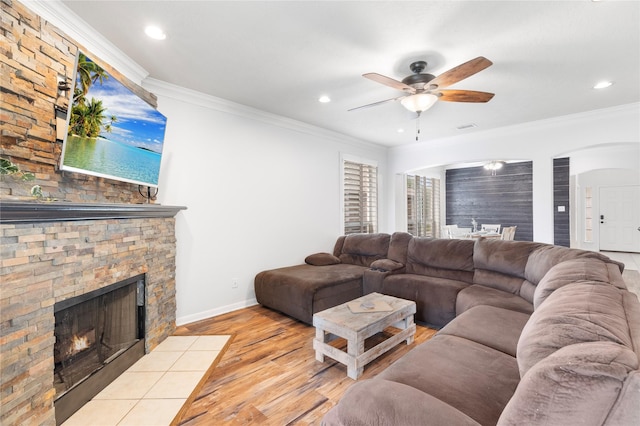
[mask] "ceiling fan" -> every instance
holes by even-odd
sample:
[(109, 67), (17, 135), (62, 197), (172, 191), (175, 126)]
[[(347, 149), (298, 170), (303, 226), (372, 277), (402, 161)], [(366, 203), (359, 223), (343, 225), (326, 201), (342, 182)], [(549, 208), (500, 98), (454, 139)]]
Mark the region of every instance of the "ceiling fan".
[(492, 65), (490, 60), (480, 56), (451, 69), (438, 76), (426, 73), (422, 73), (428, 64), (424, 61), (413, 62), (410, 67), (413, 74), (400, 81), (375, 73), (365, 73), (363, 77), (406, 93), (404, 95), (350, 109), (349, 111), (375, 106), (386, 103), (399, 100), (405, 108), (418, 114), (428, 109), (438, 100), (454, 102), (482, 103), (487, 102), (493, 98), (493, 93), (466, 90), (443, 89), (473, 75)]

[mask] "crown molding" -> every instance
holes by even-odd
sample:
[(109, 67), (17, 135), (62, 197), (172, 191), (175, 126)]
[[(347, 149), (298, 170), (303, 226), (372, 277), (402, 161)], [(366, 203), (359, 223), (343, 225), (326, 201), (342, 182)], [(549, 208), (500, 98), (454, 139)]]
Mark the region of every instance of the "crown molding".
[(323, 128), (261, 110), (203, 93), (152, 78), (146, 78), (143, 83), (144, 88), (157, 95), (163, 95), (183, 102), (261, 122), (282, 128), (299, 132), (318, 137), (369, 149), (378, 149), (383, 153), (387, 152), (387, 147), (371, 142), (365, 141)]
[(21, 0), (24, 5), (45, 20), (54, 25), (75, 41), (105, 62), (112, 66), (133, 82), (140, 85), (149, 73), (88, 24), (59, 0)]

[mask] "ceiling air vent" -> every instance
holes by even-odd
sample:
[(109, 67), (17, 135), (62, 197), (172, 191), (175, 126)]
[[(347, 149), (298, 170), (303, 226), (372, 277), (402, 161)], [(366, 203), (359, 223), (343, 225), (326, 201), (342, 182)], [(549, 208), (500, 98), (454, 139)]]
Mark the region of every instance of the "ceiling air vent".
[(471, 123), (462, 125), (455, 127), (459, 130), (464, 130), (472, 128), (478, 127), (477, 124), (473, 123)]

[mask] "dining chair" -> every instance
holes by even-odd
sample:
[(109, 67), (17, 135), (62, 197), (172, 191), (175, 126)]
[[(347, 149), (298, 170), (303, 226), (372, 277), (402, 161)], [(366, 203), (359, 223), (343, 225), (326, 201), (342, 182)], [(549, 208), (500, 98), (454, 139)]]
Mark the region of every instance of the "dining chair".
[(483, 231), (496, 233), (500, 233), (501, 227), (501, 225), (499, 224), (482, 224), (481, 226), (481, 230)]
[(502, 240), (514, 240), (516, 230), (517, 226), (511, 226), (509, 227), (504, 227), (502, 231)]
[(456, 225), (446, 225), (442, 227), (442, 238), (448, 238), (450, 239), (455, 238), (455, 234), (456, 234), (458, 230), (458, 226)]
[(470, 227), (459, 227), (458, 229), (457, 227), (457, 232), (456, 237), (458, 238), (467, 239), (471, 238), (472, 228)]

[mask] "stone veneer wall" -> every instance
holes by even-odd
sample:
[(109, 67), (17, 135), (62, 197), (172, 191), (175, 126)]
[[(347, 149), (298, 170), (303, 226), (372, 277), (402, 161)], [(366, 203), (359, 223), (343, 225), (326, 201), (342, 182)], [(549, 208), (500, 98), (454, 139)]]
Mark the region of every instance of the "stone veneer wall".
[[(54, 303), (146, 272), (146, 349), (150, 350), (175, 330), (175, 219), (155, 218), (66, 221), (47, 223), (0, 225), (0, 425), (55, 425), (53, 375)], [(103, 68), (154, 107), (156, 97), (130, 81), (98, 57), (16, 0), (0, 0), (0, 155), (17, 164), (21, 170), (35, 173), (36, 181), (23, 182), (10, 176), (0, 176), (0, 201), (30, 199), (30, 186), (41, 185), (45, 197), (76, 203), (139, 203), (147, 201), (139, 194), (137, 185), (57, 170), (63, 143), (56, 141), (55, 106), (66, 108), (69, 95), (57, 90), (57, 80), (72, 79), (76, 54), (80, 49)]]
[(8, 176), (0, 176), (0, 199), (29, 199), (31, 187), (36, 184), (41, 186), (45, 197), (66, 201), (85, 203), (138, 203), (147, 201), (140, 195), (137, 185), (70, 172), (62, 172), (58, 170), (62, 147), (62, 142), (56, 140), (55, 106), (67, 108), (69, 93), (57, 91), (58, 80), (69, 80), (73, 78), (73, 69), (78, 48), (87, 54), (90, 58), (151, 105), (156, 106), (157, 100), (155, 96), (129, 80), (116, 70), (19, 2), (12, 0), (0, 0), (0, 155), (18, 165), (21, 170), (36, 174), (35, 181), (23, 182)]
[(0, 425), (55, 425), (53, 376), (54, 368), (54, 303), (142, 273), (146, 273), (146, 350), (150, 350), (175, 331), (175, 218), (142, 218), (74, 221), (28, 224), (0, 225), (0, 347), (1, 365), (0, 388)]

